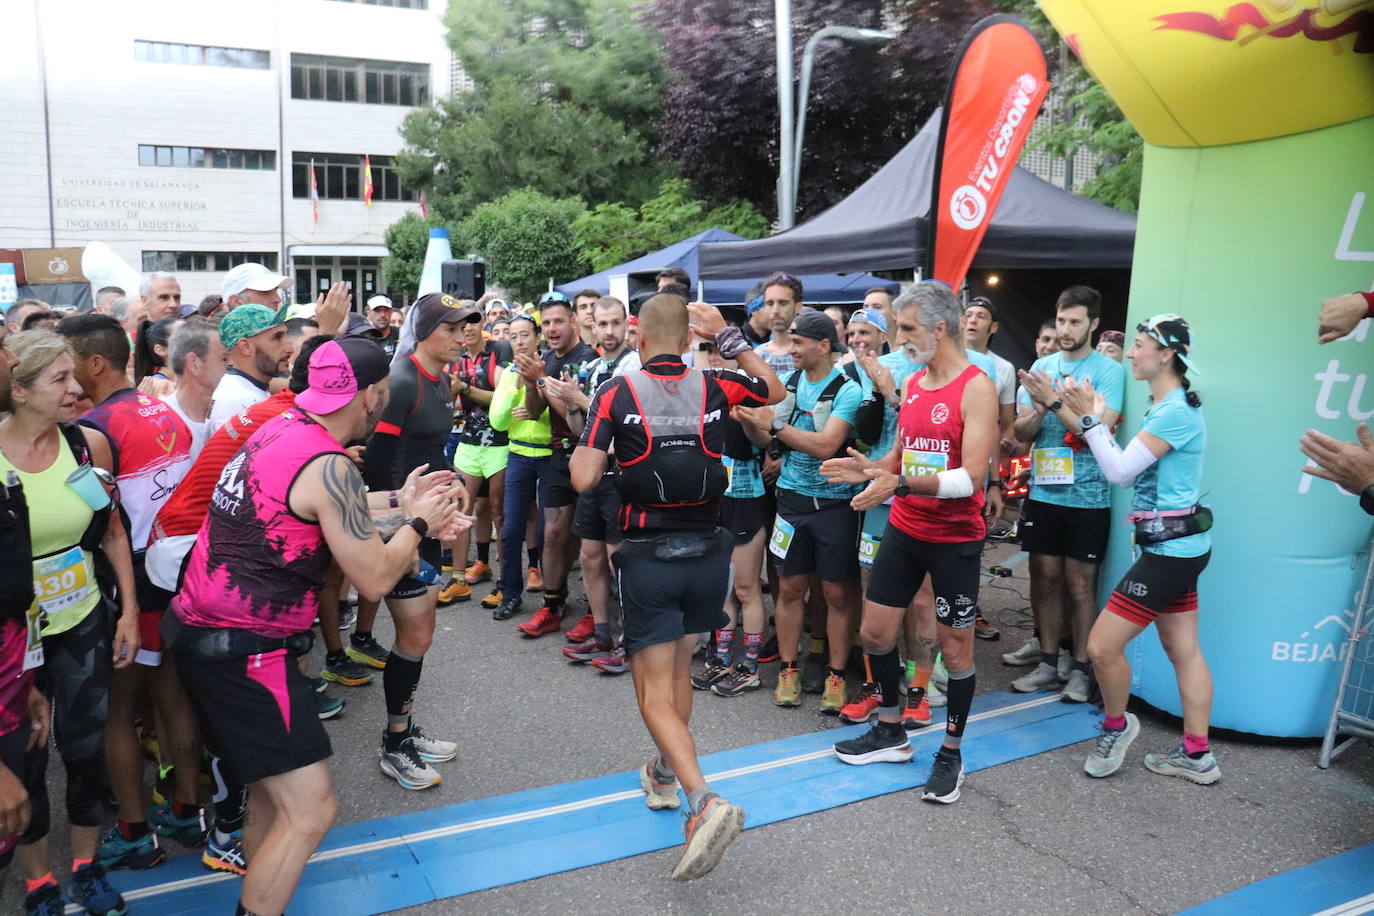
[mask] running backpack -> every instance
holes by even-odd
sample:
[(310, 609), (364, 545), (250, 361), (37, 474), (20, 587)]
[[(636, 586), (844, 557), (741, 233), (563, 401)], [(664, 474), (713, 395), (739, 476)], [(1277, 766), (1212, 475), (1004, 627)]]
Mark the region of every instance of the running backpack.
[[(862, 403), (851, 429), (851, 436), (845, 440), (837, 451), (834, 457), (846, 457), (848, 448), (865, 450), (880, 437), (883, 423), (883, 401), (876, 399)], [(832, 412), (834, 399), (845, 384), (851, 379), (858, 385), (857, 366), (850, 365), (841, 368), (841, 373), (825, 387), (817, 397), (810, 414), (814, 431), (822, 431)], [(798, 388), (802, 375), (802, 370), (795, 370), (784, 383), (786, 393), (784, 399), (774, 408), (775, 416), (788, 416), (787, 424), (795, 426), (799, 415), (807, 413), (797, 407), (796, 398)], [(851, 367), (857, 371), (852, 373), (848, 371)], [(780, 448), (787, 448), (778, 443)]]
[[(720, 499), (727, 488), (727, 475), (719, 455), (709, 451), (705, 443), (707, 377), (698, 370), (690, 370), (680, 379), (660, 379), (640, 369), (622, 376), (631, 391), (639, 413), (627, 416), (624, 422), (641, 426), (646, 444), (645, 453), (628, 461), (617, 455), (616, 489), (625, 502), (660, 508), (693, 506)], [(710, 422), (719, 422), (720, 417), (712, 417)]]

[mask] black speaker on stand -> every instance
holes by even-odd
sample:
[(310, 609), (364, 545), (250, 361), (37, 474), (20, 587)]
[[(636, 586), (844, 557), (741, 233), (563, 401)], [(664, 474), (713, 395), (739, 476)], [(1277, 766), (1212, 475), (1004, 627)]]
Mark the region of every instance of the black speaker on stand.
[(485, 263), (480, 261), (450, 259), (443, 262), (441, 266), (441, 291), (445, 294), (461, 299), (479, 299), (485, 292)]

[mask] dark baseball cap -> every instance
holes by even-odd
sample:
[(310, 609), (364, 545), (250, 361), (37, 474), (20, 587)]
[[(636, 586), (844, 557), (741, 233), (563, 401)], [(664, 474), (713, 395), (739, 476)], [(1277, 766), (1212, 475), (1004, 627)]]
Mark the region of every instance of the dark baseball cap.
[(480, 310), (463, 305), (462, 300), (446, 294), (438, 293), (430, 293), (418, 299), (413, 307), (416, 311), (414, 329), (416, 342), (426, 339), (440, 323), (459, 323), (483, 320)]
[(803, 310), (796, 315), (789, 332), (795, 335), (814, 340), (826, 340), (830, 342), (831, 353), (845, 352), (833, 320), (823, 312), (815, 310)]

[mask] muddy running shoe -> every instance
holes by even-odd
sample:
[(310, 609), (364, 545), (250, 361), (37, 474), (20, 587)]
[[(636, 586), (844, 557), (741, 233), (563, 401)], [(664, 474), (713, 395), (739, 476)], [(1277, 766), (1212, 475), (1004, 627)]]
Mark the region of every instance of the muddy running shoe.
[(795, 667), (783, 667), (779, 672), (778, 679), (773, 696), (773, 701), (776, 706), (787, 708), (795, 708), (801, 706), (801, 677), (800, 670)]
[(672, 873), (673, 880), (692, 880), (706, 875), (718, 864), (726, 849), (740, 833), (744, 825), (744, 810), (711, 793), (698, 814), (688, 816), (684, 828), (686, 840), (682, 857)]
[(653, 771), (654, 765), (658, 758), (655, 757), (646, 762), (639, 771), (640, 785), (646, 796), (645, 801), (647, 807), (653, 810), (678, 809), (681, 802), (676, 778), (665, 782), (656, 777)]
[(726, 677), (711, 685), (711, 691), (717, 695), (724, 697), (734, 697), (746, 692), (759, 689), (761, 685), (761, 680), (756, 667), (750, 668), (743, 664), (734, 667)]

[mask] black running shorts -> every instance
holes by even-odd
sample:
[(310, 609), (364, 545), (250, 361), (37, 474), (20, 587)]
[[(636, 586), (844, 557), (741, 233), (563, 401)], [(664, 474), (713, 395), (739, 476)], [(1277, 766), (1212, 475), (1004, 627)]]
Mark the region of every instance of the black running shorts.
[(1148, 627), (1160, 614), (1193, 612), (1198, 610), (1197, 581), (1210, 560), (1210, 551), (1198, 557), (1184, 558), (1164, 556), (1143, 550), (1139, 558), (1116, 585), (1108, 599), (1106, 610), (1142, 627)]
[(767, 529), (773, 520), (772, 501), (766, 496), (745, 498), (723, 497), (720, 502), (720, 517), (722, 527), (732, 534), (736, 546), (746, 544), (753, 540), (759, 531)]
[(559, 508), (574, 505), (578, 500), (578, 495), (572, 485), (569, 466), (570, 452), (554, 447), (543, 483), (544, 508)]
[(818, 574), (823, 582), (844, 583), (860, 578), (857, 550), (861, 524), (861, 514), (852, 508), (848, 499), (818, 500), (782, 488), (776, 491), (777, 511), (769, 550), (777, 559), (780, 534), (786, 542), (785, 556), (778, 558), (777, 569), (780, 576), (790, 576)]
[(614, 477), (608, 474), (603, 476), (595, 488), (578, 496), (572, 527), (572, 532), (580, 538), (617, 544), (623, 540), (624, 534), (619, 517), (622, 506), (622, 501), (614, 483)]
[(1105, 557), (1110, 531), (1110, 509), (1074, 508), (1026, 499), (1021, 512), (1020, 529), (1022, 549), (1028, 553), (1069, 557), (1086, 562), (1100, 564)]
[[(422, 597), (432, 587), (438, 582), (426, 583), (406, 572), (398, 581), (386, 597), (394, 599), (404, 600)], [(442, 573), (442, 546), (438, 540), (426, 537), (421, 539), (418, 549), (418, 553), (421, 560), (430, 564), (434, 569), (436, 576)]]
[(882, 537), (870, 576), (866, 596), (873, 603), (893, 608), (907, 608), (929, 573), (936, 601), (937, 623), (955, 628), (972, 627), (975, 620), (979, 587), (983, 541), (937, 543), (918, 540), (889, 522)]
[[(611, 558), (618, 585), (623, 617), (625, 650), (629, 656), (648, 645), (676, 641), (686, 635), (705, 632), (725, 626), (729, 619), (723, 608), (731, 583), (730, 567), (733, 539), (729, 532), (718, 527), (713, 531), (683, 533), (647, 538), (626, 538)], [(696, 556), (673, 555), (670, 538)]]

